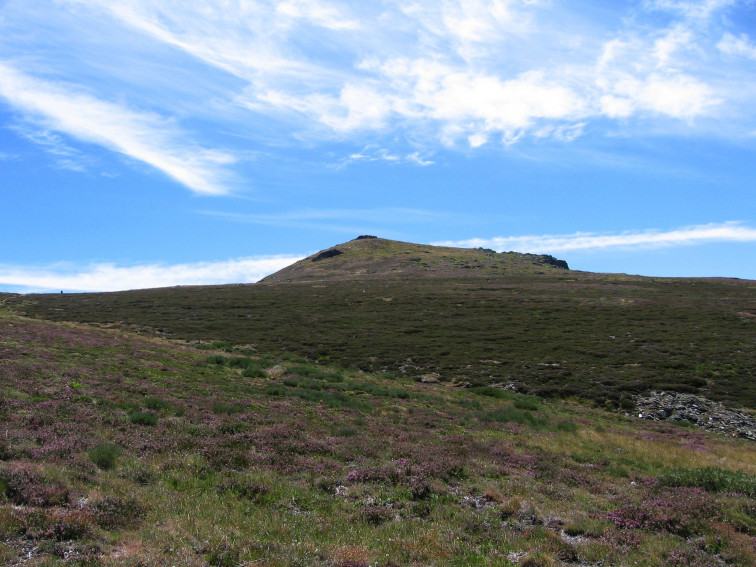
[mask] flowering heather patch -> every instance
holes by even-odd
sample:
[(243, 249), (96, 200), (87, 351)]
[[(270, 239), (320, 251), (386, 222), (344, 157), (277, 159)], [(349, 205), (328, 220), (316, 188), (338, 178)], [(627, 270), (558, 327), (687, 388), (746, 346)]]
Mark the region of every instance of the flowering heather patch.
[(108, 496), (89, 504), (84, 508), (90, 512), (94, 520), (100, 527), (111, 530), (131, 526), (140, 518), (144, 515), (145, 511), (143, 506), (133, 498), (124, 499), (112, 496)]
[(697, 488), (677, 488), (664, 490), (650, 497), (646, 497), (636, 504), (627, 504), (607, 513), (606, 518), (614, 522), (618, 528), (627, 529), (642, 529), (648, 531), (664, 531), (684, 537), (699, 534), (706, 522), (718, 519), (720, 515), (716, 505), (707, 493)]
[(0, 467), (0, 488), (9, 501), (15, 504), (42, 507), (57, 506), (70, 502), (70, 492), (65, 486), (46, 480), (38, 473), (20, 464)]
[(44, 540), (63, 541), (83, 539), (90, 532), (93, 522), (92, 514), (85, 510), (56, 507), (47, 509), (33, 508), (25, 508), (17, 510), (13, 513), (19, 521), (21, 534), (33, 540)]
[[(751, 444), (634, 421), (593, 409), (544, 401), (521, 403), (517, 410), (538, 419), (515, 424), (479, 419), (510, 408), (515, 395), (499, 396), (312, 364), (228, 349), (218, 353), (107, 331), (0, 317), (0, 536), (0, 562), (28, 561), (30, 565), (241, 565), (245, 564), (296, 565), (495, 565), (521, 562), (548, 565), (574, 563), (652, 566), (689, 560), (695, 566), (719, 554), (735, 566), (755, 563), (756, 501), (749, 489), (756, 467)], [(675, 453), (674, 466), (660, 466), (658, 454)], [(540, 424), (576, 423), (576, 415), (586, 416), (577, 429)], [(131, 420), (135, 414), (153, 415), (151, 426)], [(274, 368), (281, 372), (245, 372), (250, 368)]]

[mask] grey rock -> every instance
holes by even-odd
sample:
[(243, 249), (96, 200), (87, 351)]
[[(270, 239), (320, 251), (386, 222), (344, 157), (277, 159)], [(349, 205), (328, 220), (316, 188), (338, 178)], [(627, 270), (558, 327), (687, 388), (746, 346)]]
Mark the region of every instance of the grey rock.
[(756, 441), (756, 420), (746, 412), (725, 407), (720, 403), (712, 401), (702, 397), (684, 393), (662, 391), (636, 396), (635, 400), (638, 408), (638, 416), (646, 419), (660, 421), (686, 421), (694, 424), (706, 430), (741, 438)]

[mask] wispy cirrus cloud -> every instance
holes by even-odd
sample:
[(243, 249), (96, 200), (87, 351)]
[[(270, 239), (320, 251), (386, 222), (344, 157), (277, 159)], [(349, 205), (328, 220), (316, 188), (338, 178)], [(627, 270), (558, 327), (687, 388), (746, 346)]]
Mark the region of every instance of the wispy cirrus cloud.
[(664, 248), (695, 245), (714, 242), (756, 242), (756, 229), (739, 222), (728, 222), (677, 228), (670, 230), (653, 230), (627, 231), (619, 233), (602, 233), (580, 232), (571, 234), (551, 235), (533, 235), (468, 239), (464, 240), (435, 242), (435, 245), (465, 247), (484, 247), (502, 251), (512, 250), (535, 253), (556, 253), (568, 251), (597, 251), (613, 249), (639, 249)]
[[(343, 162), (373, 160), (432, 165), (434, 153), (447, 148), (476, 149), (486, 145), (512, 146), (526, 140), (563, 144), (624, 129), (634, 134), (659, 130), (674, 122), (677, 132), (696, 132), (696, 125), (715, 116), (719, 135), (756, 128), (752, 107), (731, 77), (750, 73), (741, 57), (751, 58), (754, 43), (719, 16), (736, 6), (735, 0), (648, 0), (625, 4), (622, 12), (600, 11), (597, 20), (557, 3), (529, 0), (421, 0), (355, 4), (346, 0), (248, 0), (244, 2), (120, 0), (45, 0), (32, 4), (11, 0), (0, 23), (0, 49), (14, 56), (0, 65), (0, 94), (22, 118), (46, 130), (98, 145), (154, 167), (196, 193), (222, 196), (232, 187), (232, 166), (251, 146), (240, 147), (242, 137), (255, 147), (322, 146), (336, 139), (353, 143), (355, 148), (384, 148), (349, 152)], [(42, 46), (33, 56), (24, 48), (27, 32)], [(220, 138), (233, 140), (235, 151), (216, 149)], [(80, 33), (65, 33), (77, 21)], [(128, 68), (109, 64), (114, 57)], [(55, 48), (67, 41), (62, 53)]]
[(351, 154), (337, 163), (335, 167), (340, 169), (352, 163), (365, 162), (383, 162), (399, 164), (404, 163), (412, 163), (421, 166), (429, 166), (434, 164), (434, 161), (424, 158), (419, 151), (403, 155), (374, 145), (367, 145), (358, 152)]
[[(183, 141), (184, 135), (172, 120), (153, 113), (132, 110), (121, 105), (102, 100), (84, 91), (71, 86), (35, 78), (17, 69), (11, 63), (0, 61), (0, 95), (13, 107), (21, 111), (25, 117), (45, 130), (53, 130), (84, 142), (97, 144), (130, 158), (150, 165), (195, 192), (213, 195), (228, 193), (229, 174), (224, 168), (236, 161), (230, 153), (194, 146)], [(60, 140), (54, 140), (48, 135), (37, 134), (38, 141), (60, 154)]]
[[(688, 121), (712, 115), (727, 99), (726, 85), (718, 84), (701, 61), (711, 42), (713, 15), (734, 6), (733, 0), (709, 0), (702, 2), (651, 0), (630, 5), (629, 17), (607, 23), (618, 30), (603, 39), (585, 38), (580, 23), (565, 28), (559, 18), (561, 8), (550, 3), (530, 0), (422, 0), (359, 5), (343, 0), (289, 0), (285, 2), (258, 0), (234, 3), (128, 0), (63, 0), (63, 4), (75, 5), (100, 14), (242, 80), (243, 88), (227, 94), (228, 100), (254, 114), (279, 117), (290, 128), (318, 136), (360, 139), (367, 134), (399, 133), (416, 143), (462, 144), (474, 148), (490, 142), (514, 143), (528, 135), (568, 142), (583, 136), (577, 125), (608, 118), (614, 120), (667, 118)], [(648, 13), (663, 11), (670, 21), (665, 27), (643, 25)]]
[(9, 291), (19, 292), (70, 291), (92, 292), (99, 291), (116, 291), (185, 285), (208, 285), (238, 283), (252, 283), (299, 260), (302, 256), (281, 255), (231, 259), (226, 261), (177, 264), (147, 264), (131, 266), (120, 266), (110, 263), (105, 263), (80, 266), (65, 264), (37, 267), (0, 265), (0, 286)]
[(20, 126), (12, 129), (17, 133), (34, 144), (44, 149), (46, 152), (54, 157), (55, 164), (58, 168), (81, 172), (86, 171), (88, 159), (80, 151), (66, 143), (60, 136), (47, 130)]

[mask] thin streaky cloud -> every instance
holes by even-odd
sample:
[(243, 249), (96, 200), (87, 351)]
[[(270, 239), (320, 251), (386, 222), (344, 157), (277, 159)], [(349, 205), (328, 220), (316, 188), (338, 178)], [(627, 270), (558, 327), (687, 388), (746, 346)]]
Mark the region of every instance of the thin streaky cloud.
[(520, 252), (543, 253), (551, 253), (569, 251), (596, 251), (612, 249), (638, 249), (661, 248), (695, 245), (716, 242), (756, 242), (756, 229), (735, 221), (730, 222), (684, 227), (666, 231), (658, 230), (628, 231), (620, 233), (578, 233), (558, 235), (534, 235), (468, 239), (464, 240), (435, 242), (434, 245), (461, 247), (483, 247), (503, 251), (515, 250)]
[(82, 172), (87, 172), (88, 158), (78, 150), (65, 143), (61, 136), (49, 131), (25, 126), (18, 126), (11, 129), (16, 133), (39, 147), (52, 156), (56, 167), (73, 171)]
[(85, 266), (56, 265), (44, 267), (0, 266), (0, 286), (11, 291), (36, 292), (56, 290), (89, 292), (102, 291), (117, 291), (186, 285), (213, 285), (233, 283), (252, 283), (299, 260), (302, 256), (280, 255), (232, 259), (227, 261), (177, 264), (173, 265), (157, 264), (130, 266), (119, 266), (110, 263), (96, 264)]
[(0, 96), (32, 123), (40, 125), (42, 130), (53, 130), (85, 142), (93, 143), (117, 152), (130, 158), (150, 165), (196, 193), (214, 195), (229, 193), (226, 182), (231, 177), (225, 168), (236, 161), (233, 155), (224, 151), (194, 147), (181, 142), (184, 135), (171, 120), (155, 114), (134, 111), (120, 105), (101, 100), (85, 92), (77, 92), (73, 87), (56, 84), (32, 77), (16, 69), (6, 62), (0, 61)]

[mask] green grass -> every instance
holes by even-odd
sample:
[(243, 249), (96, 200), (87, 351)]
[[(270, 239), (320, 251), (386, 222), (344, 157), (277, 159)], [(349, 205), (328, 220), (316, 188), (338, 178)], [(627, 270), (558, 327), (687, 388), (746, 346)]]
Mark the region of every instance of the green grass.
[(665, 486), (696, 487), (712, 492), (733, 492), (745, 494), (752, 498), (756, 498), (756, 476), (739, 471), (732, 471), (715, 467), (709, 467), (700, 469), (673, 469), (664, 473), (660, 478), (660, 482)]

